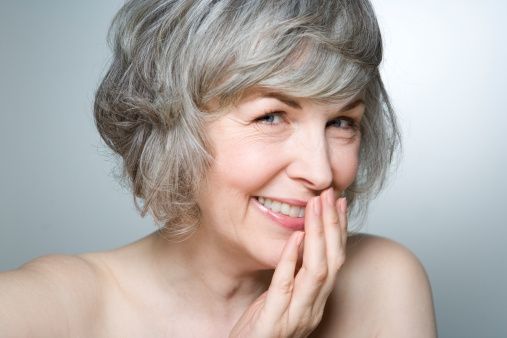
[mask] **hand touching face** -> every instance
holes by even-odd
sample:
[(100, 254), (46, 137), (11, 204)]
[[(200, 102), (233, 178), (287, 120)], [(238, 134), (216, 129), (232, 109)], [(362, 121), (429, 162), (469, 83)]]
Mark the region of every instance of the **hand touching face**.
[[(258, 338), (279, 337), (306, 337), (314, 330), (321, 321), (325, 304), (329, 295), (334, 288), (337, 274), (345, 259), (345, 250), (347, 235), (347, 222), (346, 201), (343, 197), (336, 202), (332, 188), (327, 190), (321, 195), (310, 200), (305, 217), (305, 233), (297, 231), (291, 235), (286, 244), (274, 273), (270, 288), (256, 300), (245, 312), (231, 331), (230, 337), (254, 337)], [(304, 244), (304, 251), (301, 269), (296, 271), (298, 259), (298, 248)]]
[[(207, 238), (212, 239), (214, 243), (237, 257), (248, 257), (252, 268), (273, 268), (277, 265), (284, 245), (293, 232), (306, 228), (306, 219), (297, 208), (304, 208), (311, 199), (321, 194), (326, 189), (333, 186), (336, 196), (352, 183), (357, 173), (360, 138), (359, 125), (364, 109), (362, 101), (356, 97), (336, 103), (322, 104), (306, 99), (297, 99), (278, 93), (257, 91), (249, 95), (224, 115), (207, 126), (207, 133), (212, 145), (215, 162), (207, 177), (207, 183), (200, 192), (198, 202), (202, 212), (202, 227), (207, 233)], [(296, 224), (305, 224), (300, 229)]]

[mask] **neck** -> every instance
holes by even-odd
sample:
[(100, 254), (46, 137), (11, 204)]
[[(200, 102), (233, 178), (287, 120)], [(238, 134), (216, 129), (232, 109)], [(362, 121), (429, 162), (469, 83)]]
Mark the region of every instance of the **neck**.
[[(234, 246), (223, 243), (201, 227), (193, 236), (183, 242), (171, 242), (160, 233), (154, 233), (153, 238), (153, 255), (163, 284), (183, 297), (186, 304), (192, 303), (201, 311), (209, 311), (215, 315), (234, 316), (240, 311), (241, 312), (268, 288), (273, 271), (262, 269), (254, 260), (235, 250)], [(223, 313), (218, 315), (217, 311)]]

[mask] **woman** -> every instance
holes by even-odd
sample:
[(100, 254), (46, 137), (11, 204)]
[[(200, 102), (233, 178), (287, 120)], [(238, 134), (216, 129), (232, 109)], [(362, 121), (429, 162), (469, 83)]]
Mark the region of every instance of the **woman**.
[(126, 3), (115, 18), (111, 31), (114, 49), (114, 60), (98, 91), (95, 103), (96, 123), (103, 140), (122, 158), (125, 178), (131, 186), (136, 203), (142, 214), (150, 213), (161, 226), (160, 230), (134, 243), (112, 251), (70, 256), (42, 257), (0, 277), (0, 336), (83, 337), (428, 337), (436, 336), (430, 288), (423, 268), (409, 251), (389, 240), (363, 235), (347, 236), (348, 214), (358, 217), (365, 213), (368, 201), (380, 190), (399, 140), (397, 125), (378, 71), (381, 55), (381, 36), (369, 1), (201, 1), (133, 0)]

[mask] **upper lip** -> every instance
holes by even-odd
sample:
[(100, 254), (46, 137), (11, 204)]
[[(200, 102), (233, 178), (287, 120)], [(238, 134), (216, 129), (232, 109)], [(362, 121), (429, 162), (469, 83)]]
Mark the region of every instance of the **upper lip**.
[(307, 201), (297, 199), (287, 198), (283, 198), (267, 196), (258, 196), (264, 198), (280, 202), (296, 206), (305, 208), (307, 204)]

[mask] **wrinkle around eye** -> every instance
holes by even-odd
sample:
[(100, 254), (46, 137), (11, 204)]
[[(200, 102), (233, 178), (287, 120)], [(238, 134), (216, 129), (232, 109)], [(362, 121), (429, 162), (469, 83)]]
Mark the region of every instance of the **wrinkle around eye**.
[[(338, 131), (334, 131), (334, 135), (329, 135), (328, 138), (329, 138), (331, 142), (337, 142), (341, 144), (345, 144), (343, 143), (350, 144), (362, 141), (361, 140), (361, 133), (359, 129), (354, 129), (356, 130), (342, 132)], [(333, 134), (333, 131), (328, 133)], [(348, 135), (346, 134), (349, 133)]]
[(228, 115), (227, 118), (235, 123), (245, 126), (249, 124), (249, 121), (246, 121), (240, 118), (233, 115)]
[(268, 125), (263, 125), (260, 123), (256, 123), (253, 121), (244, 119), (237, 116), (231, 115), (226, 117), (228, 122), (226, 127), (222, 129), (222, 137), (226, 137), (231, 142), (261, 143), (267, 143), (280, 142), (286, 139), (288, 133), (273, 130), (278, 128)]
[(270, 140), (275, 140), (277, 139), (281, 140), (285, 140), (290, 133), (290, 129), (285, 126), (272, 125), (256, 123), (251, 126), (255, 131), (257, 136), (261, 139)]

